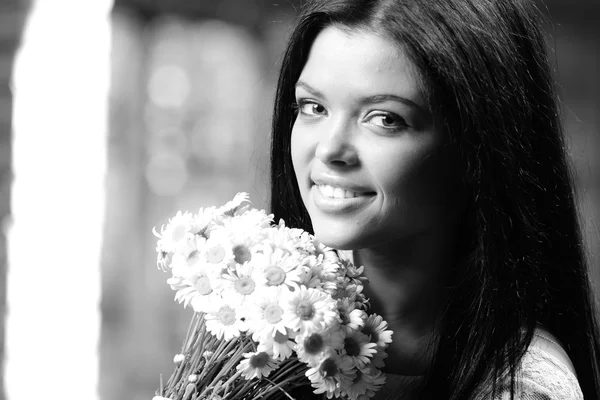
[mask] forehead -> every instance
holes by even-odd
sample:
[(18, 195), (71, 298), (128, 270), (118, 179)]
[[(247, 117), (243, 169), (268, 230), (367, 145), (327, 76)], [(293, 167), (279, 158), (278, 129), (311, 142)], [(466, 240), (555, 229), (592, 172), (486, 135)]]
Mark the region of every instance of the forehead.
[(331, 26), (320, 32), (313, 43), (305, 66), (301, 74), (300, 79), (322, 90), (340, 88), (361, 92), (361, 94), (378, 94), (382, 92), (397, 92), (422, 104), (423, 98), (419, 76), (416, 68), (402, 47), (395, 42), (385, 37), (366, 30), (349, 30)]

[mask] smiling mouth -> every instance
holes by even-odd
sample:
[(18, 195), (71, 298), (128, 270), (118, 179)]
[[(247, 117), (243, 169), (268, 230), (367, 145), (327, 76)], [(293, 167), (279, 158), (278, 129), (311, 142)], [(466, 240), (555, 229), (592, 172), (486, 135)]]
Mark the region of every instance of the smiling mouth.
[(370, 192), (355, 192), (342, 189), (341, 188), (328, 185), (320, 184), (316, 186), (322, 196), (329, 198), (336, 199), (346, 199), (375, 194)]

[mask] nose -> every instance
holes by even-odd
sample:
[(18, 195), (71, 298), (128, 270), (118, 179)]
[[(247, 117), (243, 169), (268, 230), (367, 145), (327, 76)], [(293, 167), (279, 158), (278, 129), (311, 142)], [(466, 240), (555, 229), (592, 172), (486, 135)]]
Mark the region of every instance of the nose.
[(358, 154), (353, 142), (352, 128), (348, 123), (342, 120), (333, 120), (325, 126), (315, 151), (315, 157), (325, 164), (339, 166), (351, 166), (358, 163)]

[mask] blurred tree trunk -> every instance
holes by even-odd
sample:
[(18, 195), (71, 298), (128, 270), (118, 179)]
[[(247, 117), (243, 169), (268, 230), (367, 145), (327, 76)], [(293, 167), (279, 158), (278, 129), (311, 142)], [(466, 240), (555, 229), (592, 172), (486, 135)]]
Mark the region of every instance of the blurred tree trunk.
[[(5, 318), (7, 311), (6, 302), (7, 242), (6, 238), (7, 226), (10, 222), (11, 208), (10, 210), (12, 175), (12, 116), (13, 98), (11, 88), (11, 79), (13, 72), (13, 65), (16, 52), (19, 46), (24, 26), (26, 14), (29, 7), (29, 0), (2, 0), (0, 7), (0, 314), (0, 377), (4, 377), (5, 335)], [(4, 400), (6, 397), (3, 378), (0, 382), (0, 400)]]
[[(100, 342), (100, 371), (99, 384), (100, 398), (108, 400), (133, 400), (130, 387), (139, 387), (135, 383), (139, 362), (135, 308), (136, 298), (145, 288), (143, 279), (139, 279), (139, 271), (143, 266), (142, 236), (148, 234), (142, 225), (144, 210), (143, 194), (145, 183), (143, 172), (143, 101), (145, 90), (145, 46), (143, 42), (143, 27), (136, 18), (126, 13), (112, 11), (111, 74), (109, 112), (108, 163), (106, 185), (106, 216), (103, 240), (102, 264), (102, 297), (101, 304), (102, 320)], [(139, 397), (150, 398), (151, 388)]]

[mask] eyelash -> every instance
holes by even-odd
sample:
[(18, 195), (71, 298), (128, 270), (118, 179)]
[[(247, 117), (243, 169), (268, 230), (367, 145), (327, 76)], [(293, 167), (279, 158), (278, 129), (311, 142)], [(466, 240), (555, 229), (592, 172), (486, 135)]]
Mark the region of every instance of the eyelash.
[(377, 113), (370, 116), (370, 120), (371, 119), (378, 117), (383, 117), (383, 119), (390, 117), (395, 120), (397, 125), (392, 127), (386, 127), (379, 125), (375, 125), (377, 126), (387, 130), (390, 130), (394, 132), (398, 131), (403, 130), (409, 127), (405, 120), (403, 118), (396, 114), (388, 112), (384, 113)]
[[(370, 120), (377, 117), (381, 117), (386, 118), (391, 117), (396, 120), (398, 125), (393, 127), (386, 127), (381, 125), (373, 124), (372, 125), (390, 132), (397, 132), (405, 129), (409, 127), (405, 120), (400, 116), (394, 113), (388, 112), (377, 112), (372, 114), (367, 115), (368, 119)], [(306, 99), (300, 99), (292, 104), (294, 111), (296, 115), (300, 114), (305, 116), (309, 118), (318, 117), (321, 115), (319, 114), (312, 114), (303, 112), (302, 108), (307, 105), (313, 105), (319, 106), (324, 108), (322, 105), (315, 101)]]
[(301, 99), (296, 102), (293, 103), (294, 112), (297, 114), (299, 113), (310, 117), (314, 115), (312, 114), (303, 113), (302, 108), (307, 105), (315, 105), (320, 106), (324, 108), (324, 107), (317, 102), (315, 101), (305, 99)]

